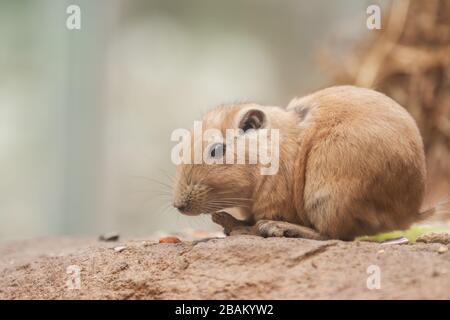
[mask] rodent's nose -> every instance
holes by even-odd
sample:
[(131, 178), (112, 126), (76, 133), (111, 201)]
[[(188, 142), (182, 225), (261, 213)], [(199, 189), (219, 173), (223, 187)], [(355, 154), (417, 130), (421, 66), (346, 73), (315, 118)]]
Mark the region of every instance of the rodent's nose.
[(192, 216), (193, 216), (200, 214), (196, 212), (192, 212), (192, 209), (189, 203), (177, 204), (179, 203), (174, 203), (174, 205), (173, 206), (181, 213), (185, 215)]
[(174, 203), (173, 206), (181, 212), (184, 212), (182, 211), (186, 210), (187, 206), (186, 204), (176, 203)]

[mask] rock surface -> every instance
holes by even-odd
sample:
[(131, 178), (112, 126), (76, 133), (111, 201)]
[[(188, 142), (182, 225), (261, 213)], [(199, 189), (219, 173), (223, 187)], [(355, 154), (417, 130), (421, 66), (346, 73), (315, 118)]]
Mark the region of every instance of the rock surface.
[[(363, 242), (318, 241), (282, 238), (262, 238), (250, 236), (235, 236), (198, 242), (184, 242), (173, 244), (161, 244), (153, 240), (127, 240), (111, 243), (87, 239), (54, 238), (18, 242), (0, 246), (0, 299), (348, 299), (450, 299), (450, 252), (437, 253), (442, 244), (431, 244), (385, 245)], [(368, 289), (367, 282), (370, 276), (369, 272), (380, 270), (380, 289)], [(125, 246), (125, 250), (117, 251), (113, 249), (118, 246)], [(77, 277), (76, 270), (80, 271), (79, 283)]]

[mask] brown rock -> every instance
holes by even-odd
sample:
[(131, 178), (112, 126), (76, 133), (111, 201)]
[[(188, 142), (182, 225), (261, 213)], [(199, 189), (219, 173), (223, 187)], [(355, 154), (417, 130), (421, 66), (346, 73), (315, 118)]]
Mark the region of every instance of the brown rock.
[(165, 237), (160, 237), (159, 242), (160, 243), (180, 243), (181, 241), (178, 237), (172, 236), (163, 236)]
[(442, 246), (438, 249), (438, 253), (442, 254), (443, 253), (447, 252), (449, 250), (447, 246)]
[(429, 233), (419, 236), (416, 240), (416, 242), (433, 243), (439, 243), (446, 244), (450, 244), (450, 234), (446, 233)]
[(99, 239), (100, 241), (104, 241), (109, 242), (118, 241), (120, 236), (119, 235), (118, 233), (108, 233), (100, 235)]
[[(366, 242), (320, 241), (283, 238), (264, 238), (253, 236), (232, 236), (222, 239), (214, 239), (196, 244), (186, 241), (173, 245), (160, 245), (142, 246), (142, 240), (124, 242), (121, 246), (128, 248), (123, 252), (115, 252), (109, 243), (100, 242), (96, 239), (56, 238), (23, 241), (0, 245), (0, 299), (253, 299), (450, 299), (450, 262), (445, 256), (449, 253), (437, 254), (439, 245), (422, 243), (389, 246), (380, 260), (376, 258), (381, 244)], [(381, 290), (367, 290), (368, 267), (376, 264), (381, 270)], [(69, 265), (77, 265), (81, 271), (81, 290), (71, 290), (66, 286), (70, 276), (66, 271)], [(15, 268), (25, 264), (30, 264), (30, 268)], [(56, 256), (50, 256), (50, 252), (62, 252)], [(10, 263), (11, 259), (17, 262), (13, 267)]]

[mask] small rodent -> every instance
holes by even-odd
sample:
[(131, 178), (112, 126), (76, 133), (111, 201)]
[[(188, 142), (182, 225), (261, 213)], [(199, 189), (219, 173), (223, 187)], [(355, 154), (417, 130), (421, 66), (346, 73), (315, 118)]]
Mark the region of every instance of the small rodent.
[[(286, 108), (263, 106), (255, 104), (235, 104), (218, 107), (208, 112), (202, 119), (204, 129), (217, 128), (225, 135), (225, 129), (239, 128), (245, 131), (238, 139), (249, 139), (250, 133), (263, 128), (279, 130), (279, 172), (274, 175), (260, 175), (260, 164), (178, 164), (174, 190), (174, 206), (182, 213), (192, 215), (211, 213), (214, 222), (221, 224), (227, 234), (258, 234), (266, 237), (275, 236), (300, 237), (314, 239), (334, 239), (351, 240), (358, 236), (409, 228), (411, 224), (431, 215), (436, 208), (419, 213), (425, 191), (426, 169), (423, 142), (416, 123), (407, 111), (392, 99), (377, 91), (351, 86), (335, 86), (292, 100)], [(223, 211), (237, 208), (244, 220), (239, 220)]]

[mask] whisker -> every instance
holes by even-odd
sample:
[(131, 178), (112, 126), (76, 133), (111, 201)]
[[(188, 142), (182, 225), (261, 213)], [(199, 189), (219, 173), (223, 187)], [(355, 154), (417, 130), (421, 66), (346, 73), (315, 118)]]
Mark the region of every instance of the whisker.
[(221, 201), (210, 201), (207, 203), (214, 204), (244, 204), (249, 205), (249, 203), (245, 201), (231, 200), (223, 200)]
[(157, 180), (156, 179), (143, 176), (135, 176), (137, 175), (131, 177), (136, 178), (138, 178), (150, 181), (154, 183), (156, 183), (162, 186), (169, 188), (171, 191), (173, 188), (174, 187), (164, 182)]
[(162, 169), (159, 170), (165, 175), (166, 179), (167, 178), (173, 183), (175, 182), (175, 178), (174, 176), (169, 174), (169, 173)]
[(217, 201), (226, 200), (224, 201), (229, 200), (235, 200), (246, 201), (250, 201), (254, 199), (247, 198), (231, 197), (228, 198), (219, 198), (211, 200), (214, 201), (219, 200)]
[(241, 204), (241, 202), (237, 201), (210, 201), (207, 203), (214, 204)]

